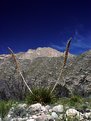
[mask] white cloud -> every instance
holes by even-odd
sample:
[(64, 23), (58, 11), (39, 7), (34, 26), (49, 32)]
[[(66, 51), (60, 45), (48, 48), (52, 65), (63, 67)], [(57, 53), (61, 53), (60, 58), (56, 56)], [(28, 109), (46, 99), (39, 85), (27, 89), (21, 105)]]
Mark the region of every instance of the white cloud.
[(63, 51), (65, 48), (65, 46), (61, 46), (53, 44), (51, 44), (51, 48), (52, 47), (61, 51)]
[[(84, 36), (76, 31), (74, 36), (73, 37), (70, 48), (70, 51), (73, 53), (81, 53), (87, 50), (91, 49), (91, 34), (84, 35)], [(59, 44), (63, 45), (62, 46), (52, 43), (50, 46), (61, 51), (64, 51), (65, 50), (66, 42), (63, 42)]]
[(74, 48), (78, 47), (76, 48), (87, 49), (91, 49), (91, 43), (89, 39), (90, 39), (90, 38), (89, 34), (88, 36), (83, 36), (76, 31), (72, 41), (72, 47), (76, 47)]

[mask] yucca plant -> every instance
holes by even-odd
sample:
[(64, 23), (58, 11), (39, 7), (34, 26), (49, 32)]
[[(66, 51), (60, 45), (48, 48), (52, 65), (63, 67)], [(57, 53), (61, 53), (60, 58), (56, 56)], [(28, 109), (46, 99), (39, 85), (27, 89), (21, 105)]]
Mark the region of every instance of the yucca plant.
[(51, 95), (50, 91), (51, 93), (51, 89), (49, 88), (45, 88), (43, 87), (39, 88), (41, 87), (37, 88), (33, 88), (32, 90), (33, 94), (32, 93), (28, 93), (26, 96), (26, 100), (25, 98), (27, 104), (39, 103), (46, 104), (54, 103), (56, 99), (55, 95), (53, 92)]

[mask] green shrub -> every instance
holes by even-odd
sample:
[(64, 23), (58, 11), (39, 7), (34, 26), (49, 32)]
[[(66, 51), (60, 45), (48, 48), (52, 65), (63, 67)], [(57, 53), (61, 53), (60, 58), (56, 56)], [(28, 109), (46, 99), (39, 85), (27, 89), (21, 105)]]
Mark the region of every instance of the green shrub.
[(73, 118), (67, 117), (67, 120), (65, 121), (80, 121), (80, 119), (75, 117)]
[(43, 88), (44, 87), (40, 88), (33, 88), (32, 90), (33, 94), (29, 93), (28, 95), (27, 93), (26, 99), (25, 99), (27, 104), (33, 104), (38, 102), (44, 104), (49, 104), (55, 102), (55, 98), (56, 100), (54, 93), (51, 94), (50, 91), (51, 93), (51, 89)]
[(69, 101), (71, 106), (75, 106), (75, 104), (82, 103), (83, 102), (83, 98), (81, 96), (75, 95), (71, 97)]
[(0, 101), (0, 116), (2, 119), (7, 115), (9, 111), (12, 106), (13, 102), (11, 101), (6, 102), (8, 101)]

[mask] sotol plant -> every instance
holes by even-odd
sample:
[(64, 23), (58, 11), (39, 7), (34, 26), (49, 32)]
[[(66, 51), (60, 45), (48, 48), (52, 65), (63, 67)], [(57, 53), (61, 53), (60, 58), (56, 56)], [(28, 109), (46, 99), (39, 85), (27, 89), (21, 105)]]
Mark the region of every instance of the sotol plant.
[(20, 69), (18, 60), (17, 60), (15, 55), (13, 51), (12, 52), (11, 48), (8, 47), (9, 50), (12, 55), (13, 60), (14, 59), (16, 66), (17, 70), (19, 73), (19, 74), (21, 77), (24, 83), (29, 91), (29, 92), (33, 94), (32, 90), (31, 90), (26, 81), (23, 75), (21, 70)]
[(54, 103), (56, 100), (55, 94), (53, 92), (51, 95), (50, 91), (52, 90), (47, 88), (41, 87), (37, 88), (33, 88), (32, 90), (33, 94), (29, 93), (30, 94), (27, 94), (25, 99), (27, 104), (29, 104), (38, 103), (38, 102), (44, 105), (45, 104), (47, 104)]
[(54, 86), (51, 91), (52, 94), (53, 92), (54, 91), (56, 87), (59, 82), (59, 81), (62, 76), (63, 71), (67, 61), (69, 49), (72, 38), (70, 38), (67, 43), (66, 48), (64, 59), (63, 65), (59, 76)]
[(55, 97), (53, 93), (51, 95), (50, 91), (51, 93), (51, 89), (41, 87), (32, 89), (31, 90), (27, 83), (23, 75), (21, 70), (20, 69), (19, 63), (17, 59), (16, 58), (16, 57), (13, 51), (9, 48), (8, 48), (11, 54), (12, 54), (12, 59), (13, 57), (16, 67), (16, 68), (23, 81), (27, 88), (29, 92), (29, 94), (27, 94), (26, 98), (26, 102), (29, 104), (39, 102), (43, 104), (50, 103), (52, 103), (54, 101), (54, 97)]
[(69, 50), (70, 44), (72, 39), (71, 37), (68, 41), (66, 48), (64, 60), (62, 68), (59, 76), (53, 88), (52, 89), (52, 90), (47, 88), (43, 88), (33, 89), (34, 90), (30, 89), (30, 88), (27, 83), (23, 75), (21, 70), (20, 69), (18, 60), (17, 60), (15, 55), (13, 51), (9, 48), (8, 48), (11, 54), (12, 54), (12, 58), (14, 59), (16, 66), (17, 70), (19, 73), (19, 74), (21, 77), (24, 83), (29, 91), (29, 94), (26, 99), (27, 99), (27, 102), (30, 103), (38, 102), (45, 103), (49, 103), (47, 102), (51, 103), (54, 97), (54, 93), (53, 92), (55, 89), (58, 83), (60, 78), (61, 78), (64, 68), (66, 64)]

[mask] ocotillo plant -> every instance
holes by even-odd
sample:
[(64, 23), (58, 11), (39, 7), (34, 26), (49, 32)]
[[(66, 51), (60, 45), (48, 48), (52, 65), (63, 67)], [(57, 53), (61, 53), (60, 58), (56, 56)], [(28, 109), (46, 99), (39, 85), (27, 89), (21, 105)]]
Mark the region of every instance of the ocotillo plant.
[(54, 91), (58, 83), (60, 78), (61, 78), (63, 71), (67, 61), (69, 49), (72, 38), (70, 38), (67, 43), (66, 47), (66, 51), (65, 52), (63, 65), (59, 76), (54, 86), (51, 91), (51, 93)]
[(13, 51), (12, 52), (11, 48), (8, 47), (9, 50), (12, 55), (13, 60), (14, 59), (16, 66), (17, 70), (19, 73), (22, 79), (30, 93), (34, 94), (33, 93), (32, 90), (31, 90), (26, 81), (20, 69), (18, 60), (17, 60), (15, 55)]

